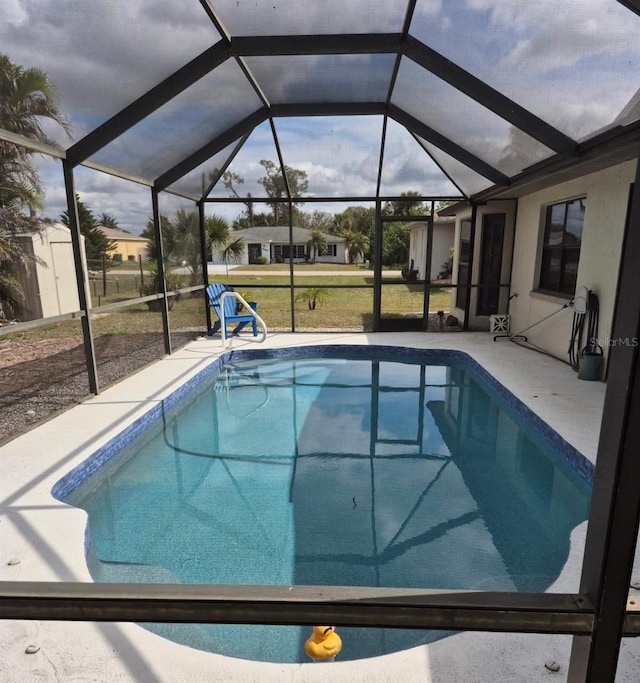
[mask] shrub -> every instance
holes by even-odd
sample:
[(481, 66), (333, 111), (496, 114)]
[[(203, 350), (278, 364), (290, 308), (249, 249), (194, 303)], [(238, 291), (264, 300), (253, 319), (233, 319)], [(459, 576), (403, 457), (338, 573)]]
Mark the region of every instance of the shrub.
[(269, 262), (268, 261), (267, 257), (264, 256), (260, 256), (256, 259), (255, 263), (259, 265), (265, 265)]
[(317, 303), (323, 303), (331, 295), (327, 289), (317, 288), (309, 288), (296, 295), (296, 301), (307, 301), (309, 310), (315, 310)]
[[(140, 296), (147, 296), (158, 293), (161, 288), (158, 273), (157, 264), (153, 261), (148, 264), (149, 279), (140, 288)], [(165, 274), (167, 292), (180, 290), (181, 285), (181, 281), (179, 276), (166, 269)], [(147, 307), (151, 310), (160, 310), (161, 300), (153, 300), (147, 302)], [(170, 311), (174, 304), (179, 299), (180, 295), (179, 293), (174, 296), (167, 298), (167, 304)]]

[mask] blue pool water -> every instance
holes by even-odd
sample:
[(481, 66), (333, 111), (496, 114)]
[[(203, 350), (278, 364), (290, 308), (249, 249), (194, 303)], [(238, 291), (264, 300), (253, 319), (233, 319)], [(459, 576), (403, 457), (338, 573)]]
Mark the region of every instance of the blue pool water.
[[(544, 591), (557, 577), (566, 561), (571, 530), (588, 516), (591, 465), (530, 412), (464, 353), (349, 346), (229, 353), (58, 483), (53, 495), (88, 511), (87, 560), (95, 581), (307, 585), (342, 585), (521, 591)], [(307, 660), (302, 648), (310, 627), (154, 624), (145, 626), (170, 639), (220, 654), (263, 661), (298, 662)], [(442, 632), (339, 628), (344, 644), (339, 660), (369, 657), (412, 647), (448, 635)]]

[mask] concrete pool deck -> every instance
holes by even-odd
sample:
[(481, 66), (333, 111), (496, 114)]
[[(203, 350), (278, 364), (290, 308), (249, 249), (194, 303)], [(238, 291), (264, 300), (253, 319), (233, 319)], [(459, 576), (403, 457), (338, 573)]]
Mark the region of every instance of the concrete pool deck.
[[(132, 624), (100, 624), (33, 621), (0, 621), (0, 683), (20, 681), (133, 681), (137, 683), (260, 682), (365, 682), (442, 683), (475, 682), (508, 683), (565, 680), (571, 641), (569, 636), (473, 633), (458, 634), (424, 646), (378, 658), (318, 666), (310, 663), (280, 665), (239, 660), (207, 653), (173, 643)], [(0, 581), (91, 581), (84, 557), (85, 512), (55, 501), (50, 492), (56, 481), (172, 391), (203, 368), (224, 350), (219, 339), (203, 338), (1, 447)], [(490, 333), (294, 334), (272, 334), (262, 345), (256, 345), (250, 337), (234, 338), (232, 348), (270, 348), (317, 344), (375, 344), (425, 348), (457, 349), (468, 353), (587, 458), (595, 462), (605, 388), (604, 383), (580, 381), (568, 365), (505, 341), (493, 342)], [(586, 523), (574, 530), (568, 562), (551, 591), (577, 591)], [(640, 679), (640, 642), (630, 638), (624, 642), (616, 682), (635, 683)], [(547, 660), (558, 661), (561, 671), (552, 673), (544, 667)], [(633, 580), (640, 580), (640, 564), (637, 560)], [(29, 644), (40, 648), (33, 654), (24, 653)]]

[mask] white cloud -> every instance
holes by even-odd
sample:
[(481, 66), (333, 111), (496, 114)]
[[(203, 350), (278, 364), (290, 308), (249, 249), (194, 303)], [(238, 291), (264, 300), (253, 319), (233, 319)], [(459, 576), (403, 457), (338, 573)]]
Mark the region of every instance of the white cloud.
[(634, 15), (619, 4), (610, 0), (590, 0), (586, 3), (582, 0), (540, 0), (524, 3), (519, 0), (468, 0), (467, 4), (474, 10), (489, 11), (492, 25), (509, 35), (517, 36), (517, 42), (502, 66), (514, 66), (526, 63), (529, 68), (545, 71), (555, 68), (573, 65), (583, 58), (605, 52), (616, 53), (631, 50), (637, 54), (640, 46), (640, 23)]
[(255, 0), (216, 0), (213, 5), (223, 23), (232, 35), (270, 35), (348, 33), (387, 32), (401, 30), (406, 9), (406, 2), (391, 3), (380, 0), (360, 0), (353, 2), (342, 0), (297, 0), (293, 2), (263, 2), (259, 11)]
[[(613, 0), (542, 0), (524, 3), (520, 0), (468, 0), (465, 4), (418, 0), (413, 23), (423, 31), (426, 42), (441, 41), (452, 58), (545, 119), (579, 137), (611, 121), (639, 86), (640, 19)], [(62, 109), (71, 117), (77, 140), (220, 38), (197, 0), (175, 3), (168, 0), (139, 0), (127, 3), (108, 0), (0, 0), (0, 50), (18, 64), (43, 68), (58, 87)], [(374, 117), (283, 119), (276, 122), (286, 164), (307, 170), (313, 195), (373, 194), (377, 180), (381, 119)], [(356, 3), (334, 0), (266, 3), (264, 12), (255, 10), (255, 2), (247, 0), (217, 0), (213, 3), (229, 28), (243, 34), (396, 31), (403, 25), (405, 4), (370, 0)], [(241, 100), (246, 114), (255, 98), (240, 93), (230, 64), (224, 69), (155, 116), (137, 141), (169, 153), (168, 164), (197, 144), (206, 142), (234, 121), (228, 110)], [(509, 127), (492, 115), (482, 118), (479, 106), (404, 60), (393, 101), (461, 143), (471, 145), (479, 156), (502, 152)], [(284, 100), (294, 90), (302, 97), (328, 98), (337, 83), (348, 99), (360, 99), (361, 66), (373, 58), (358, 54), (335, 61), (345, 65), (335, 72), (333, 81), (324, 90), (314, 68), (331, 75), (332, 59), (326, 56), (304, 58), (301, 72), (284, 69), (272, 73), (274, 97)], [(79, 187), (97, 213), (113, 213), (125, 228), (139, 231), (150, 214), (149, 189), (102, 176), (91, 181), (79, 170)], [(398, 192), (441, 182), (421, 160), (421, 150), (399, 143), (385, 152), (385, 187)], [(247, 179), (242, 190), (259, 196), (263, 191), (256, 181), (264, 174), (259, 159), (278, 160), (268, 124), (258, 127), (231, 167)], [(66, 206), (60, 172), (47, 171), (47, 213), (55, 218)], [(154, 125), (166, 122), (165, 113), (175, 114), (183, 106), (181, 135)], [(192, 116), (202, 103), (210, 100), (217, 129)], [(52, 138), (67, 148), (70, 142), (58, 127), (46, 127)], [(133, 149), (126, 135), (113, 145), (113, 150)], [(371, 82), (381, 85), (385, 71), (381, 61)], [(475, 42), (467, 40), (465, 31), (476, 31)], [(201, 184), (197, 174), (193, 175), (194, 193)], [(260, 67), (269, 78), (266, 60)]]
[(27, 19), (28, 15), (20, 0), (4, 0), (0, 5), (0, 24), (9, 24), (14, 28), (22, 24)]

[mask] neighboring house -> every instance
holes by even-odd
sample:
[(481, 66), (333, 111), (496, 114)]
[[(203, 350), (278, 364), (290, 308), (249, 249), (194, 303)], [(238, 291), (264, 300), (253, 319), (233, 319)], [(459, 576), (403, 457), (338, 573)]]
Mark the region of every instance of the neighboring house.
[[(571, 305), (577, 286), (584, 286), (596, 295), (599, 303), (597, 337), (606, 357), (609, 346), (625, 343), (633, 344), (635, 340), (612, 340), (611, 336), (624, 231), (628, 216), (630, 193), (636, 170), (636, 160), (621, 162), (603, 156), (586, 167), (592, 172), (566, 171), (560, 179), (556, 176), (538, 181), (533, 189), (509, 192), (520, 195), (508, 200), (490, 200), (477, 207), (475, 226), (471, 223), (472, 209), (466, 204), (460, 203), (441, 212), (455, 217), (456, 228), (453, 282), (459, 286), (452, 293), (452, 312), (464, 320), (465, 300), (469, 292), (469, 328), (474, 329), (489, 329), (492, 314), (509, 314), (511, 334), (523, 331), (529, 342), (556, 357), (566, 360), (571, 342), (575, 314)], [(586, 323), (581, 346), (587, 345), (587, 328)], [(594, 310), (590, 319), (596, 323)]]
[(78, 311), (80, 307), (76, 280), (74, 259), (70, 231), (66, 226), (58, 223), (43, 226), (40, 232), (26, 234), (19, 237), (21, 247), (24, 252), (34, 257), (34, 262), (25, 267), (20, 268), (18, 276), (23, 290), (24, 298), (17, 316), (20, 321), (35, 320)]
[[(430, 263), (430, 279), (437, 281), (445, 263), (449, 258), (451, 250), (454, 246), (455, 228), (456, 223), (454, 216), (440, 216), (436, 214), (434, 222)], [(428, 227), (428, 223), (422, 221), (407, 224), (407, 228), (410, 232), (409, 264), (414, 263), (413, 268), (418, 271), (417, 280), (423, 280), (426, 274)]]
[[(288, 261), (292, 252), (293, 262), (303, 262), (313, 257), (309, 244), (311, 237), (311, 231), (304, 228), (292, 227), (292, 244), (290, 243), (289, 226), (265, 226), (233, 231), (231, 235), (232, 239), (242, 238), (245, 244), (241, 259), (236, 263), (243, 264), (255, 264), (262, 257), (266, 258), (269, 263)], [(316, 262), (331, 263), (348, 263), (348, 256), (345, 238), (325, 233), (322, 233), (328, 248), (326, 254), (316, 256)], [(223, 262), (219, 254), (214, 251), (212, 255), (212, 263), (219, 264)]]
[(109, 239), (114, 241), (115, 245), (115, 249), (110, 254), (112, 258), (117, 261), (138, 261), (141, 255), (144, 260), (149, 239), (118, 229), (110, 228), (98, 225), (98, 229)]

